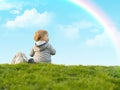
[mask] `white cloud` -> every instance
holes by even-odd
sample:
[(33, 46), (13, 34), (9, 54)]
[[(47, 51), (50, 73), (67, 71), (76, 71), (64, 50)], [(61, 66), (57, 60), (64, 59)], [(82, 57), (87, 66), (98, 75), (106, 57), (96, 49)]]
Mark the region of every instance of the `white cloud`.
[(9, 10), (13, 8), (18, 8), (18, 5), (10, 3), (5, 2), (1, 2), (0, 5), (0, 10)]
[(74, 25), (65, 25), (67, 26), (63, 25), (59, 25), (59, 30), (61, 30), (61, 33), (62, 31), (65, 36), (66, 37), (72, 39), (73, 39), (79, 36), (79, 28), (77, 27), (72, 26)]
[(93, 28), (91, 32), (94, 33), (99, 33), (100, 31), (100, 29), (96, 28), (94, 30)]
[(5, 25), (6, 27), (11, 28), (18, 28), (33, 27), (43, 27), (47, 25), (48, 25), (52, 18), (52, 14), (47, 12), (40, 13), (35, 9), (30, 9), (32, 10), (28, 10), (24, 11), (24, 12), (21, 16), (17, 16), (14, 20), (7, 21), (7, 23)]
[(11, 10), (10, 13), (13, 14), (19, 14), (21, 12), (18, 10)]
[(80, 33), (80, 30), (85, 29), (87, 29), (92, 27), (95, 25), (93, 23), (85, 21), (81, 21), (79, 22), (74, 22), (70, 24), (66, 25), (58, 25), (59, 30), (64, 34), (64, 36), (70, 39), (74, 39), (79, 37)]
[(107, 38), (107, 36), (105, 32), (104, 33), (97, 35), (92, 39), (87, 40), (86, 43), (87, 46), (103, 46)]
[(71, 24), (75, 27), (78, 27), (80, 29), (87, 29), (93, 27), (95, 25), (91, 22), (85, 21), (81, 21), (79, 22), (75, 22)]
[[(107, 43), (112, 43), (115, 44), (115, 43), (118, 44), (118, 47), (120, 45), (120, 33), (119, 30), (116, 27), (109, 28), (109, 31), (111, 29), (112, 33), (109, 32), (108, 34), (107, 30), (104, 30), (104, 32), (102, 32), (102, 34), (98, 34), (93, 38), (86, 41), (86, 44), (87, 46), (105, 46), (108, 45)], [(112, 34), (113, 33), (113, 34)], [(112, 35), (112, 36), (111, 36)]]
[(20, 12), (21, 9), (22, 11), (22, 4), (21, 3), (17, 3), (11, 2), (12, 3), (8, 2), (1, 2), (0, 5), (0, 10), (10, 10), (8, 11), (12, 14), (19, 14)]

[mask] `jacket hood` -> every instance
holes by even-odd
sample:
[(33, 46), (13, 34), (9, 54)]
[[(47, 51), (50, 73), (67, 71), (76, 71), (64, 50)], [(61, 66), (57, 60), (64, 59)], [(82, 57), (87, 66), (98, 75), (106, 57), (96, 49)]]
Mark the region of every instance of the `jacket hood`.
[(34, 45), (38, 46), (42, 46), (46, 44), (46, 41), (38, 41), (34, 43), (36, 44)]
[(46, 49), (47, 47), (47, 42), (43, 41), (37, 41), (36, 43), (35, 41), (36, 50), (38, 51), (42, 51)]

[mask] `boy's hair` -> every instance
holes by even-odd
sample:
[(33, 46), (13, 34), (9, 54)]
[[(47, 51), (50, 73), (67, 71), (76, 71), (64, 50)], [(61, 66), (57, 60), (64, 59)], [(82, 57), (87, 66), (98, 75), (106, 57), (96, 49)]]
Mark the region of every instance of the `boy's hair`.
[(36, 31), (34, 35), (34, 40), (36, 41), (40, 41), (38, 40), (44, 41), (44, 35), (49, 33), (45, 30), (39, 30), (37, 31)]

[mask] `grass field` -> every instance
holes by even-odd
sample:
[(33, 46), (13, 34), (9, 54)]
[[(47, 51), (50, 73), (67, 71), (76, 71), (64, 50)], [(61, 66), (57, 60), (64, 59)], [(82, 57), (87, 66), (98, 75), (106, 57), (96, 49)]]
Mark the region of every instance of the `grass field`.
[(108, 66), (110, 67), (104, 66), (81, 66), (83, 65), (75, 66), (56, 65), (52, 64), (21, 64), (13, 65), (5, 64), (1, 64), (0, 67), (0, 90), (120, 90), (120, 67), (118, 66)]

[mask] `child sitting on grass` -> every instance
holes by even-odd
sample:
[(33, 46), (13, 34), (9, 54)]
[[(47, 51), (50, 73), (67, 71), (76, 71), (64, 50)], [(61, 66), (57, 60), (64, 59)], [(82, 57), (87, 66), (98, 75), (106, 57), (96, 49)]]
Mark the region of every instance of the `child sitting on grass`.
[(37, 31), (36, 31), (34, 35), (35, 45), (32, 49), (30, 53), (30, 56), (34, 58), (30, 59), (29, 59), (28, 63), (34, 63), (32, 62), (37, 63), (51, 63), (51, 55), (55, 55), (56, 51), (52, 46), (53, 45), (51, 45), (47, 42), (49, 41), (48, 32), (45, 30), (39, 30)]

